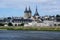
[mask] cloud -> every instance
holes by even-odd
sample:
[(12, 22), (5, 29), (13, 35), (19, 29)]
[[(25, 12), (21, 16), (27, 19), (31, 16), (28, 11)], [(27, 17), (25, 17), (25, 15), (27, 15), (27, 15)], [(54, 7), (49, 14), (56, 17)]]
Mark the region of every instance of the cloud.
[(32, 9), (33, 12), (33, 8), (35, 11), (35, 7), (37, 4), (38, 10), (38, 11), (42, 10), (42, 12), (52, 12), (50, 13), (56, 12), (56, 13), (60, 11), (60, 0), (0, 0), (0, 8), (12, 8), (16, 9), (14, 8), (19, 9), (25, 9), (25, 7), (30, 5)]
[(26, 0), (24, 1), (33, 2), (37, 3), (40, 2), (47, 2), (49, 0)]
[(51, 1), (49, 0), (0, 0), (0, 8), (22, 8), (27, 5), (29, 5), (41, 3)]

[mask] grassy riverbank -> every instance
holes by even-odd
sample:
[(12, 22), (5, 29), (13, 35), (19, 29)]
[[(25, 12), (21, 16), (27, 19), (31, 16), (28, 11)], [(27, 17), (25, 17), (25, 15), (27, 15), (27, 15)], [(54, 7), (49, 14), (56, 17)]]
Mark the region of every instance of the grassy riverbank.
[(0, 30), (23, 30), (26, 31), (24, 30), (29, 31), (60, 31), (60, 27), (25, 27), (22, 26), (18, 27), (0, 27)]

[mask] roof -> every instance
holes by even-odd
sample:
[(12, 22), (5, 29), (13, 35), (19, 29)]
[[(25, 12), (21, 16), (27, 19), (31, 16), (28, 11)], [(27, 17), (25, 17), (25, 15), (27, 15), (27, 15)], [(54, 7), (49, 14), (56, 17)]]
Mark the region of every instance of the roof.
[(21, 22), (19, 21), (25, 22), (23, 21), (28, 22), (32, 22), (34, 20), (30, 19), (13, 19), (12, 22)]

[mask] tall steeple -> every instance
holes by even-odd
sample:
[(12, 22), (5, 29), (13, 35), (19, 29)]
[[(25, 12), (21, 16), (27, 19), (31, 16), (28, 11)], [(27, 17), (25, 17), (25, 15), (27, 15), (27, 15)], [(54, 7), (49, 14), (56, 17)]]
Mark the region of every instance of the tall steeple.
[(32, 12), (30, 8), (30, 5), (29, 7), (29, 13), (33, 13)]
[(27, 11), (27, 7), (26, 6), (24, 13), (27, 13), (28, 9)]
[(38, 9), (37, 11), (37, 7), (36, 5), (36, 10), (34, 16), (39, 16)]
[(28, 19), (29, 17), (30, 19), (32, 15), (31, 12), (32, 14), (30, 7), (29, 5), (29, 10), (27, 10), (27, 6), (24, 12), (24, 17)]

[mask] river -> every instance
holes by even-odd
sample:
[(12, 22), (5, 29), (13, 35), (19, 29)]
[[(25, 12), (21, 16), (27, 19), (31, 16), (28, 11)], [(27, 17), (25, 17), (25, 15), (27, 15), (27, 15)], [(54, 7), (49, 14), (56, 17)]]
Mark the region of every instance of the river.
[(20, 31), (8, 30), (0, 30), (0, 40), (60, 40), (60, 32), (54, 32), (42, 31)]

